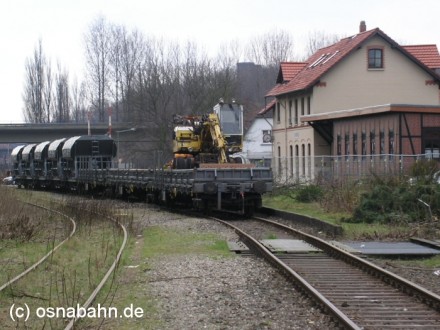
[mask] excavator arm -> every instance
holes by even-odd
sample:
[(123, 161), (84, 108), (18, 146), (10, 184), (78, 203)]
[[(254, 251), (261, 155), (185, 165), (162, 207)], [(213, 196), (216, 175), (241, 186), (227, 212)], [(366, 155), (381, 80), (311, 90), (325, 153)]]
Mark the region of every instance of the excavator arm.
[(227, 163), (228, 161), (226, 150), (226, 142), (221, 130), (219, 119), (216, 113), (210, 113), (205, 124), (209, 130), (214, 147), (217, 149), (219, 154), (218, 159), (219, 163)]

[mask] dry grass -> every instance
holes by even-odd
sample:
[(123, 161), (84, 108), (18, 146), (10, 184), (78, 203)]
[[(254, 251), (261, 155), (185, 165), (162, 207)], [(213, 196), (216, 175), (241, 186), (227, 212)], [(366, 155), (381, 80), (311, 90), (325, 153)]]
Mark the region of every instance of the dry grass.
[[(0, 240), (1, 247), (0, 252), (1, 261), (11, 266), (7, 272), (1, 272), (9, 278), (26, 268), (34, 261), (40, 258), (55, 245), (58, 240), (65, 238), (70, 230), (70, 222), (60, 216), (55, 216), (42, 210), (21, 205), (18, 199), (34, 200), (39, 199), (39, 204), (43, 203), (52, 204), (77, 220), (77, 233), (43, 264), (0, 294), (0, 323), (3, 329), (25, 327), (24, 323), (16, 324), (9, 319), (9, 309), (12, 304), (22, 305), (27, 304), (34, 313), (32, 318), (26, 323), (26, 327), (42, 329), (42, 328), (53, 329), (64, 328), (65, 320), (58, 318), (51, 319), (47, 318), (38, 319), (34, 314), (38, 307), (76, 307), (77, 302), (81, 306), (97, 285), (113, 262), (122, 241), (119, 228), (105, 217), (113, 212), (111, 203), (73, 198), (60, 198), (61, 203), (52, 203), (47, 194), (33, 193), (31, 197), (27, 191), (13, 191), (7, 198), (11, 197), (10, 208), (3, 213), (1, 218), (6, 219), (13, 214), (14, 207), (21, 207), (23, 211), (17, 221), (21, 221), (24, 214), (29, 220), (29, 224), (35, 224), (35, 233), (30, 240), (23, 240), (24, 235), (16, 235), (14, 239), (9, 236)], [(114, 292), (109, 294), (109, 300)], [(8, 279), (3, 279), (3, 284)]]

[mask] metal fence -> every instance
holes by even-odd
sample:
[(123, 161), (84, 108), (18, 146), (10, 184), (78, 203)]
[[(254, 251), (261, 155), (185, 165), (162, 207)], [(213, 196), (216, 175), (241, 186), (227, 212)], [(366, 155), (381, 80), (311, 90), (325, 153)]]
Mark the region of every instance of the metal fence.
[(401, 155), (379, 154), (381, 155), (347, 156), (316, 156), (294, 157), (290, 158), (282, 157), (278, 157), (274, 158), (272, 163), (275, 181), (280, 184), (287, 184), (312, 181), (317, 179), (328, 180), (347, 180), (360, 179), (374, 175), (381, 176), (392, 176), (407, 175), (412, 165), (416, 162), (424, 160), (434, 159), (440, 162), (440, 158), (432, 158), (432, 154), (406, 155)]

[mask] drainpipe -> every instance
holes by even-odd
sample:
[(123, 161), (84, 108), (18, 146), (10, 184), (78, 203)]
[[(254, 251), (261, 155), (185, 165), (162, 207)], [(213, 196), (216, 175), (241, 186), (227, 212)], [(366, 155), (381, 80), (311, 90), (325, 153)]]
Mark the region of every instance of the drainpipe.
[(285, 129), (284, 127), (285, 135), (285, 163), (284, 161), (285, 169), (285, 181), (287, 184), (288, 178), (288, 156), (287, 158), (288, 152), (288, 147), (287, 127), (288, 129), (287, 120), (287, 99), (285, 99), (284, 113), (285, 113), (284, 117), (284, 121)]
[[(265, 112), (263, 115), (264, 120), (268, 123), (271, 128), (272, 135), (271, 138), (271, 151), (272, 155), (271, 166), (273, 169), (274, 152), (273, 135), (273, 123), (271, 124), (265, 116)], [(267, 105), (267, 98), (265, 95), (264, 100), (265, 104), (264, 105), (264, 109), (266, 109)], [(275, 111), (276, 109), (276, 103), (275, 105)]]

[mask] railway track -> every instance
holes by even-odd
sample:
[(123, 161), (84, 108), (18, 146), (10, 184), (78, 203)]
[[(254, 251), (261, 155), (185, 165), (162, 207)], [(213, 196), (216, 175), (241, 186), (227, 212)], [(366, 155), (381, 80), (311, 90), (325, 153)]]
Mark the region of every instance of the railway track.
[[(126, 227), (115, 218), (108, 217), (108, 219), (118, 225), (122, 229), (124, 236), (123, 241), (115, 258), (111, 266), (95, 289), (82, 306), (86, 311), (88, 307), (89, 308), (109, 278), (112, 274), (119, 262), (128, 239), (128, 233)], [(69, 330), (73, 328), (75, 323), (79, 318), (73, 318), (68, 324), (65, 328), (65, 330)]]
[[(72, 230), (68, 236), (63, 241), (59, 243), (38, 261), (16, 276), (7, 282), (0, 286), (0, 291), (1, 291), (9, 287), (35, 270), (52, 256), (56, 251), (61, 249), (66, 242), (70, 239), (78, 232), (77, 228), (78, 228), (77, 222), (71, 217), (61, 212), (39, 205), (32, 203), (26, 203), (28, 204), (57, 214), (68, 219), (72, 222)], [(84, 303), (80, 306), (85, 310), (91, 306), (107, 281), (112, 275), (120, 261), (124, 249), (127, 243), (128, 237), (128, 232), (126, 228), (118, 219), (109, 216), (105, 216), (107, 220), (112, 222), (119, 226), (123, 234), (122, 242), (112, 263), (100, 281), (96, 286), (91, 294), (86, 298)], [(74, 316), (68, 323), (65, 329), (73, 329), (75, 322), (80, 319)], [(27, 296), (31, 298), (36, 296)]]
[(71, 221), (72, 225), (72, 230), (68, 236), (61, 242), (51, 249), (48, 253), (35, 263), (22, 272), (17, 275), (7, 282), (0, 286), (0, 292), (19, 280), (35, 269), (45, 261), (57, 250), (65, 243), (75, 234), (76, 230), (76, 224), (75, 220), (67, 215), (55, 210), (50, 209), (46, 207), (32, 203), (26, 203), (26, 204), (43, 209), (47, 211), (55, 213)]
[(246, 233), (250, 228), (249, 222), (243, 221), (224, 221), (216, 219), (233, 228), (245, 244), (253, 251), (262, 256), (294, 282), (297, 287), (317, 302), (323, 310), (332, 315), (340, 327), (351, 329), (412, 329), (416, 328), (431, 329), (438, 329), (440, 325), (440, 296), (379, 267), (367, 261), (340, 249), (321, 239), (267, 219), (255, 218), (266, 226), (271, 226), (287, 237), (299, 239), (320, 250), (310, 253), (301, 253), (275, 254), (253, 237)]

